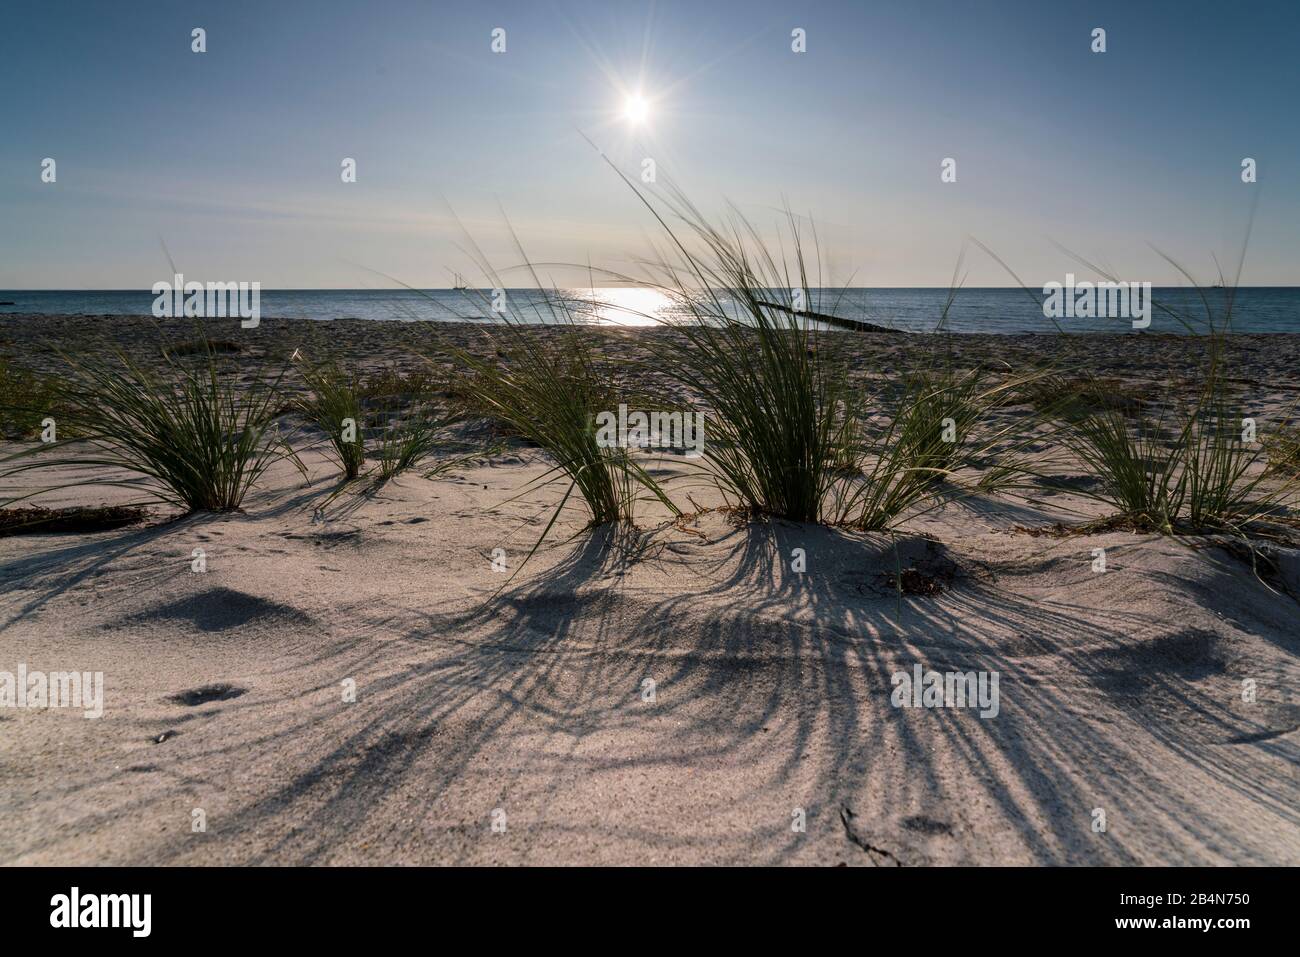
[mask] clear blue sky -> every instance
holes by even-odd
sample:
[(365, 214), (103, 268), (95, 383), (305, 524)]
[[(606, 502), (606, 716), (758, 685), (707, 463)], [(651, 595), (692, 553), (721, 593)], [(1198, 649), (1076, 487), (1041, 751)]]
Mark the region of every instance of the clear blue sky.
[[(433, 2), (429, 0), (197, 0), (7, 3), (0, 17), (0, 288), (145, 288), (169, 274), (159, 235), (189, 279), (259, 281), (267, 288), (382, 286), (366, 266), (415, 285), (445, 285), (451, 269), (466, 270), (450, 205), (497, 264), (511, 264), (498, 207), (505, 209), (533, 259), (625, 267), (655, 232), (644, 211), (577, 133), (584, 130), (633, 174), (647, 155), (709, 211), (728, 198), (761, 223), (784, 201), (815, 218), (839, 280), (877, 286), (947, 285), (965, 235), (982, 238), (1033, 284), (1061, 278), (1070, 264), (1053, 239), (1136, 280), (1175, 281), (1149, 242), (1212, 279), (1212, 253), (1226, 263), (1237, 255), (1253, 190), (1260, 194), (1245, 283), (1300, 285), (1300, 4), (1289, 2), (864, 2)], [(639, 84), (652, 103), (649, 123), (633, 128), (621, 115), (625, 89)], [(1007, 285), (1006, 274), (980, 253), (967, 258), (971, 285)], [(1259, 184), (1239, 182), (1244, 156), (1258, 159)], [(339, 181), (344, 156), (358, 161), (358, 183)], [(957, 159), (957, 183), (940, 183), (942, 158)], [(1092, 28), (1107, 29), (1107, 53), (1090, 52)], [(791, 53), (790, 30), (807, 30), (807, 53)], [(57, 160), (57, 184), (39, 181), (44, 157)], [(193, 27), (207, 29), (207, 53), (191, 53)], [(507, 30), (507, 53), (490, 52), (494, 27)]]

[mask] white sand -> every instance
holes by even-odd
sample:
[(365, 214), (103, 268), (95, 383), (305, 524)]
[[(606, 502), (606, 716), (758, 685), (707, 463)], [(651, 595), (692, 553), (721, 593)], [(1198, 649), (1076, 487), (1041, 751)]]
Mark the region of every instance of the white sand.
[[(1300, 864), (1298, 601), (1266, 586), (1228, 553), (1126, 532), (1058, 539), (1013, 533), (1012, 526), (1060, 520), (1060, 513), (983, 500), (908, 524), (896, 539), (777, 522), (739, 527), (715, 511), (682, 531), (647, 509), (636, 548), (581, 532), (581, 511), (567, 512), (554, 539), (495, 601), (491, 549), (502, 545), (513, 570), (540, 528), (543, 506), (561, 490), (504, 503), (548, 466), (535, 451), (522, 450), (430, 482), (411, 476), (316, 523), (310, 510), (330, 489), (328, 465), (310, 460), (317, 484), (306, 490), (291, 467), (278, 468), (237, 514), (96, 534), (0, 538), (0, 669), (104, 671), (105, 715), (96, 721), (67, 710), (0, 709), (0, 862), (24, 864), (433, 863)], [(1001, 712), (892, 707), (890, 675), (919, 664), (942, 671), (997, 671)], [(915, 563), (946, 582), (940, 595), (898, 597), (883, 578)], [(220, 683), (244, 693), (191, 707), (169, 696)], [(101, 489), (47, 498), (47, 504), (114, 500)], [(1108, 572), (1092, 572), (1092, 549), (1107, 548)], [(789, 571), (794, 547), (806, 549), (807, 572)], [(206, 550), (207, 573), (190, 572), (193, 548)], [(191, 832), (193, 809), (206, 813), (206, 833)], [(1243, 679), (1257, 682), (1257, 701), (1242, 701)], [(806, 834), (791, 830), (796, 808), (806, 812)], [(356, 681), (356, 703), (343, 703), (344, 680)], [(494, 810), (505, 811), (505, 832), (492, 831)], [(1094, 832), (1094, 809), (1105, 811), (1106, 832)]]
[[(291, 471), (252, 498), (247, 515), (190, 519), (148, 530), (0, 539), (4, 669), (104, 671), (108, 688), (103, 719), (62, 711), (6, 710), (0, 723), (0, 860), (12, 863), (735, 863), (1300, 863), (1296, 600), (1268, 592), (1239, 560), (1150, 537), (1121, 534), (1059, 540), (1008, 534), (996, 519), (951, 507), (942, 547), (903, 535), (899, 562), (955, 567), (957, 577), (939, 597), (896, 597), (880, 578), (896, 565), (886, 539), (781, 523), (736, 529), (718, 512), (700, 520), (702, 538), (670, 528), (649, 533), (638, 556), (585, 537), (541, 553), (494, 605), (482, 603), (504, 578), (491, 572), (490, 552), (537, 508), (499, 502), (540, 470), (537, 464), (478, 468), (438, 482), (407, 478), (335, 523), (313, 524)], [(892, 708), (889, 675), (919, 662), (933, 669), (999, 671), (1000, 713)], [(171, 702), (169, 695), (220, 682), (247, 692), (195, 707)], [(531, 540), (526, 528), (505, 545), (513, 566)], [(1110, 571), (1091, 572), (1091, 548), (1108, 547)], [(791, 548), (807, 549), (808, 572), (788, 572)], [(190, 572), (192, 548), (207, 551), (207, 573)], [(1241, 702), (1241, 680), (1257, 679), (1257, 703)], [(206, 811), (207, 833), (190, 833), (192, 809)], [(341, 681), (356, 680), (357, 702), (343, 704)], [(807, 833), (791, 831), (793, 809), (806, 810)], [(1093, 808), (1104, 809), (1108, 831), (1093, 833)], [(506, 833), (490, 830), (494, 809), (506, 811)], [(641, 700), (644, 679), (656, 682), (654, 703)]]

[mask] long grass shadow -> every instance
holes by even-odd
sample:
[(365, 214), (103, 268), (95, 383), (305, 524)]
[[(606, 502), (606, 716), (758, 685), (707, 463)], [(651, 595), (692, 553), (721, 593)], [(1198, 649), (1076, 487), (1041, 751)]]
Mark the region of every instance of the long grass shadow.
[[(357, 709), (336, 746), (270, 794), (242, 808), (222, 828), (237, 834), (270, 825), (291, 806), (298, 826), (271, 841), (257, 856), (258, 861), (282, 860), (286, 855), (303, 864), (326, 860), (339, 836), (361, 825), (395, 788), (409, 784), (409, 774), (428, 757), (440, 757), (435, 769), (423, 775), (418, 786), (430, 803), (436, 803), (496, 737), (521, 715), (540, 722), (563, 723), (575, 717), (573, 708), (553, 708), (544, 692), (563, 658), (560, 653), (574, 623), (592, 609), (584, 600), (565, 601), (592, 578), (623, 566), (637, 542), (610, 536), (600, 529), (577, 545), (539, 581), (527, 583), (503, 596), (493, 611), (480, 604), (453, 614), (426, 617), (421, 627), (403, 637), (406, 647), (437, 643), (451, 646), (446, 654), (365, 681), (364, 708)], [(272, 748), (287, 735), (304, 733), (335, 715), (316, 707), (258, 740), (240, 742), (240, 749)], [(489, 643), (455, 638), (473, 634), (485, 615), (515, 615), (520, 623)], [(351, 673), (382, 664), (385, 650), (375, 648), (356, 658), (357, 645), (348, 646)], [(554, 627), (538, 628), (527, 625), (533, 609), (543, 605), (552, 609)], [(451, 754), (441, 750), (438, 733), (451, 725), (464, 729)], [(192, 762), (225, 752), (225, 745), (189, 756)]]
[[(0, 625), (9, 626), (37, 613), (52, 601), (81, 587), (120, 560), (184, 528), (200, 528), (212, 520), (215, 516), (195, 513), (139, 529), (88, 536), (64, 536), (68, 541), (34, 555), (22, 555), (0, 563), (0, 579), (14, 585), (22, 584), (26, 593), (11, 613)], [(175, 560), (138, 572), (123, 591), (124, 595), (134, 589), (154, 587), (167, 579), (188, 573), (188, 564), (178, 556)]]
[[(615, 813), (578, 821), (556, 809), (586, 776), (631, 768), (677, 776), (701, 767), (747, 766), (726, 801), (760, 805), (773, 795), (799, 791), (818, 840), (840, 840), (847, 852), (868, 845), (903, 863), (978, 862), (1000, 840), (1036, 863), (1134, 863), (1144, 859), (1123, 841), (1107, 841), (1090, 832), (1090, 812), (1100, 806), (1118, 823), (1159, 806), (1154, 837), (1213, 848), (1223, 831), (1198, 793), (1182, 793), (1143, 767), (1143, 742), (1158, 743), (1253, 803), (1296, 824), (1294, 781), (1249, 779), (1246, 764), (1205, 745), (1241, 730), (1242, 718), (1210, 702), (1197, 685), (1217, 672), (1182, 666), (1179, 652), (1134, 660), (1134, 642), (1162, 624), (1145, 612), (1110, 610), (1019, 593), (976, 559), (914, 537), (892, 538), (777, 522), (738, 527), (709, 543), (652, 535), (630, 550), (594, 534), (574, 543), (557, 563), (504, 591), (495, 602), (441, 614), (422, 613), (400, 638), (408, 663), (390, 645), (364, 653), (362, 664), (386, 669), (365, 682), (364, 707), (306, 705), (289, 725), (237, 746), (270, 759), (279, 740), (330, 723), (332, 745), (282, 784), (222, 819), (224, 835), (265, 835), (256, 861), (324, 862), (383, 805), (420, 795), (417, 823), (443, 812), (456, 823), (437, 829), (438, 860), (468, 860), (495, 801), (509, 806), (517, 770), (530, 771), (528, 798), (541, 809), (531, 826), (582, 844), (629, 834)], [(905, 710), (891, 707), (892, 676), (917, 664), (938, 670), (999, 672), (1002, 711), (987, 721), (960, 709)], [(806, 837), (777, 819), (749, 837), (745, 853), (774, 863), (795, 860)], [(948, 576), (938, 596), (899, 595), (889, 574), (907, 566)], [(661, 596), (635, 574), (643, 547), (676, 583), (688, 574), (698, 587)], [(639, 838), (660, 849), (683, 848), (699, 838), (669, 822)], [(479, 808), (460, 807), (465, 776), (477, 775)], [(482, 761), (516, 755), (484, 785)], [(612, 735), (631, 743), (613, 751), (587, 747)], [(968, 806), (993, 809), (982, 824), (965, 819)], [(806, 569), (793, 571), (794, 549), (804, 549)], [(653, 705), (641, 698), (648, 678), (657, 690)], [(1179, 834), (1162, 831), (1167, 820), (1179, 821)], [(1123, 684), (1137, 670), (1141, 687)]]

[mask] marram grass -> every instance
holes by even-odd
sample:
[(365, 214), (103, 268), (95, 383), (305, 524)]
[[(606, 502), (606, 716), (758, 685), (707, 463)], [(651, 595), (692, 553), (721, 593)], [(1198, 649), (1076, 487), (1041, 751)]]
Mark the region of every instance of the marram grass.
[(574, 314), (571, 302), (559, 290), (545, 285), (512, 231), (522, 266), (539, 294), (517, 299), (506, 292), (508, 285), (467, 234), (468, 247), (488, 285), (503, 294), (491, 298), (474, 289), (466, 293), (476, 312), (495, 318), (483, 331), (494, 357), (488, 359), (447, 343), (438, 343), (442, 351), (452, 357), (459, 375), (451, 385), (465, 414), (490, 418), (506, 431), (542, 449), (555, 465), (533, 487), (560, 484), (566, 489), (529, 555), (536, 551), (574, 495), (587, 509), (589, 526), (633, 526), (638, 502), (649, 497), (678, 515), (679, 511), (659, 484), (626, 448), (599, 441), (597, 420), (601, 413), (613, 412), (626, 397), (614, 387), (581, 321)]
[(463, 400), (474, 413), (497, 420), (510, 432), (545, 450), (556, 465), (543, 481), (566, 481), (565, 502), (576, 492), (588, 511), (591, 526), (613, 523), (632, 524), (638, 500), (647, 494), (676, 511), (659, 485), (625, 448), (602, 444), (598, 439), (597, 416), (617, 408), (622, 398), (595, 369), (595, 355), (582, 330), (567, 325), (540, 335), (538, 330), (525, 328), (515, 319), (503, 319), (498, 343), (502, 354), (494, 361), (459, 352), (458, 357), (465, 374), (457, 386)]
[(1211, 359), (1200, 387), (1191, 398), (1146, 403), (1134, 414), (1106, 408), (1066, 423), (1059, 436), (1097, 482), (1097, 496), (1113, 509), (1115, 517), (1164, 533), (1243, 532), (1257, 524), (1284, 515), (1296, 504), (1297, 481), (1294, 475), (1271, 473), (1267, 466), (1271, 442), (1269, 420), (1256, 421), (1229, 392), (1222, 369)]
[[(388, 368), (364, 379), (356, 372), (347, 372), (337, 360), (305, 365), (303, 376), (309, 392), (297, 403), (301, 412), (324, 434), (327, 457), (340, 469), (345, 484), (364, 476), (370, 478), (370, 490), (408, 471), (420, 471), (426, 478), (440, 474), (468, 460), (470, 456), (441, 457), (432, 465), (427, 464), (452, 444), (446, 431), (462, 417), (433, 400), (434, 380), (424, 372), (403, 375)], [(363, 473), (367, 461), (373, 466)]]
[[(1191, 392), (1181, 395), (1174, 377), (1158, 399), (1145, 399), (1098, 377), (1088, 368), (1086, 339), (1062, 336), (1069, 359), (1048, 374), (1031, 378), (1018, 392), (1035, 406), (1041, 420), (1054, 428), (1054, 436), (1095, 481), (1096, 489), (1079, 491), (1110, 506), (1112, 514), (1103, 519), (1171, 535), (1209, 533), (1272, 534), (1271, 526), (1296, 524), (1295, 510), (1300, 501), (1300, 476), (1283, 466), (1295, 449), (1287, 423), (1293, 421), (1296, 405), (1266, 417), (1252, 412), (1250, 397), (1233, 392), (1231, 368), (1232, 313), (1251, 232), (1248, 227), (1235, 277), (1228, 279), (1220, 269), (1217, 286), (1222, 289), (1222, 306), (1174, 259), (1159, 253), (1197, 292), (1205, 314), (1197, 317), (1153, 299), (1152, 308), (1186, 332), (1185, 346), (1202, 350), (1202, 360)], [(1111, 271), (1061, 248), (1081, 264), (1109, 281), (1119, 281)], [(1028, 288), (990, 249), (977, 242), (1029, 292)]]
[[(1200, 349), (1203, 356), (1190, 390), (1181, 394), (1176, 382), (1159, 397), (1116, 399), (1110, 386), (1082, 368), (1075, 371), (1078, 395), (1093, 397), (1085, 407), (1065, 400), (1042, 411), (1061, 425), (1057, 437), (1096, 481), (1097, 491), (1090, 493), (1113, 509), (1112, 518), (1166, 534), (1250, 533), (1280, 519), (1287, 522), (1300, 497), (1300, 477), (1269, 466), (1287, 446), (1285, 423), (1294, 409), (1267, 417), (1252, 412), (1250, 398), (1234, 388), (1230, 365), (1231, 295), (1227, 315), (1215, 317), (1206, 298), (1205, 333), (1188, 332), (1186, 346)], [(1196, 329), (1189, 317), (1175, 315), (1188, 330)]]
[[(272, 378), (257, 377), (250, 383), (238, 382), (222, 373), (216, 354), (209, 349), (189, 360), (164, 352), (164, 372), (155, 373), (119, 350), (104, 356), (83, 357), (63, 356), (65, 368), (52, 382), (54, 440), (26, 448), (5, 459), (4, 476), (57, 467), (121, 469), (129, 475), (116, 480), (95, 476), (55, 486), (111, 485), (142, 492), (146, 501), (162, 502), (191, 511), (231, 511), (239, 508), (248, 492), (271, 464), (285, 458), (298, 462), (291, 448), (273, 428), (284, 398), (281, 386), (284, 370)], [(17, 501), (52, 489), (44, 488), (10, 501)]]
[(707, 432), (704, 456), (712, 480), (727, 502), (753, 512), (804, 522), (840, 523), (871, 530), (889, 528), (905, 518), (974, 491), (962, 484), (976, 464), (987, 469), (979, 490), (991, 491), (1006, 471), (991, 467), (999, 433), (988, 424), (989, 413), (1006, 403), (1011, 386), (938, 359), (907, 374), (902, 385), (870, 389), (854, 377), (838, 347), (846, 334), (824, 329), (807, 313), (835, 313), (840, 299), (832, 293), (829, 303), (811, 300), (824, 285), (815, 233), (808, 244), (795, 217), (786, 212), (787, 238), (776, 243), (764, 241), (751, 223), (734, 211), (725, 225), (714, 225), (677, 190), (656, 203), (631, 181), (627, 181), (665, 230), (668, 253), (650, 265), (656, 287), (674, 300), (685, 347), (662, 350), (661, 361), (706, 410)]
[(309, 393), (299, 401), (300, 412), (325, 434), (328, 457), (341, 469), (345, 482), (358, 478), (366, 457), (364, 426), (365, 416), (361, 398), (361, 383), (356, 375), (345, 373), (338, 362), (333, 360), (314, 365), (307, 365), (301, 372)]

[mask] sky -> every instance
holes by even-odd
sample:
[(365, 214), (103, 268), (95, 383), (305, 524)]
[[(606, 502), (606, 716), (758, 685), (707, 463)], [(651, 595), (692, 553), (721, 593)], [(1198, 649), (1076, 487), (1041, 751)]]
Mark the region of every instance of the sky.
[[(1130, 280), (1182, 284), (1167, 255), (1205, 284), (1217, 278), (1216, 260), (1230, 276), (1247, 248), (1242, 284), (1300, 285), (1300, 3), (1076, 2), (751, 0), (747, 2), (448, 2), (429, 0), (132, 0), (128, 3), (44, 0), (0, 10), (0, 289), (147, 289), (177, 269), (197, 281), (258, 281), (265, 288), (447, 287), (455, 271), (479, 278), (464, 250), (471, 239), (507, 277), (520, 258), (508, 236), (512, 227), (530, 260), (633, 272), (663, 233), (589, 141), (637, 181), (645, 159), (712, 217), (730, 203), (766, 231), (787, 207), (815, 223), (829, 285), (947, 286), (958, 273), (967, 286), (1007, 286), (1015, 280), (968, 238), (979, 239), (1031, 287), (1086, 271), (1061, 246)], [(643, 123), (625, 117), (627, 96), (639, 92), (649, 108)], [(1241, 182), (1242, 158), (1256, 159), (1258, 183)], [(206, 30), (206, 53), (192, 52), (192, 29)], [(955, 159), (956, 182), (940, 181), (943, 159)], [(342, 182), (343, 158), (356, 160), (356, 182)], [(1094, 28), (1106, 30), (1106, 52), (1092, 52)], [(569, 283), (574, 273), (557, 264), (546, 275)], [(44, 159), (55, 159), (55, 182), (42, 182)], [(505, 53), (492, 51), (494, 29), (505, 30)], [(805, 31), (806, 51), (792, 50), (794, 29)]]

